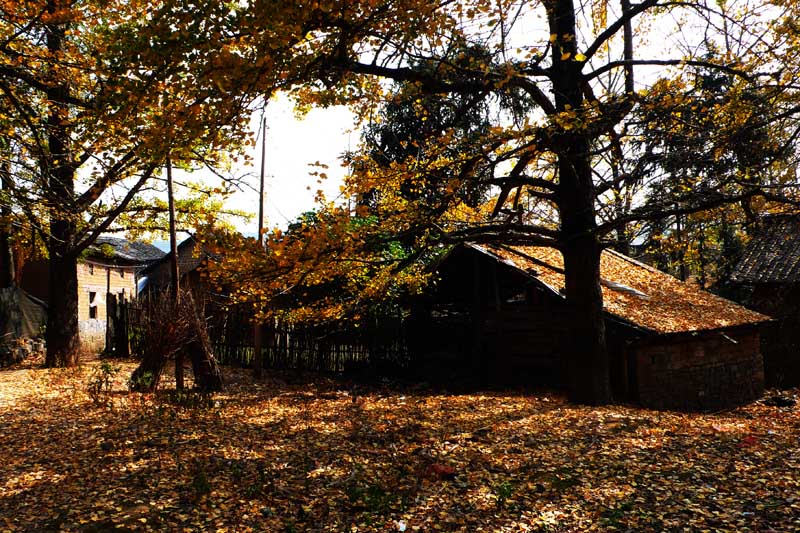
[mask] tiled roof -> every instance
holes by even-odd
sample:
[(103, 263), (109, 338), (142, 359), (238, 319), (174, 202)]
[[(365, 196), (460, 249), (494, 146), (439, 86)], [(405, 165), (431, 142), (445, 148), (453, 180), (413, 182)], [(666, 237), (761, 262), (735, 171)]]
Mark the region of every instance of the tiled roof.
[[(181, 276), (198, 268), (209, 255), (202, 247), (197, 254), (195, 251), (195, 246), (198, 242), (197, 238), (193, 235), (190, 236), (177, 244), (177, 254)], [(171, 252), (162, 253), (159, 259), (148, 266), (142, 273), (147, 275), (160, 268), (160, 265), (168, 263), (171, 259)]]
[[(661, 334), (708, 330), (757, 323), (767, 321), (768, 317), (701, 289), (611, 250), (605, 250), (601, 256), (601, 282), (605, 311), (639, 327)], [(551, 248), (527, 246), (506, 247), (481, 245), (469, 245), (473, 248), (496, 257), (513, 267), (534, 276), (557, 293), (564, 287), (563, 258), (560, 251)]]
[[(102, 236), (97, 238), (90, 251), (92, 257), (106, 257), (110, 259), (129, 264), (144, 265), (156, 261), (165, 255), (163, 251), (152, 245), (147, 243), (136, 241), (130, 241), (122, 238), (114, 237)], [(103, 249), (109, 245), (113, 250), (112, 255), (107, 255)]]
[(765, 221), (765, 226), (761, 234), (752, 239), (743, 254), (742, 258), (736, 266), (731, 276), (732, 281), (747, 283), (795, 283), (800, 282), (800, 217), (777, 217)]

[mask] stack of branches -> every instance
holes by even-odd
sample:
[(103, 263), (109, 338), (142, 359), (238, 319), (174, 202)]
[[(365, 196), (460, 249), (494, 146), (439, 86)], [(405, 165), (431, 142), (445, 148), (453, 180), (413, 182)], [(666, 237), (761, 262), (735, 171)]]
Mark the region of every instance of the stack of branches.
[(156, 389), (167, 363), (178, 358), (191, 360), (195, 389), (203, 391), (217, 391), (222, 389), (221, 371), (214, 357), (202, 310), (195, 302), (190, 291), (182, 291), (176, 301), (164, 294), (149, 299), (145, 305), (144, 317), (141, 323), (143, 338), (140, 348), (141, 363), (132, 374), (130, 382), (132, 390), (143, 391), (152, 391)]

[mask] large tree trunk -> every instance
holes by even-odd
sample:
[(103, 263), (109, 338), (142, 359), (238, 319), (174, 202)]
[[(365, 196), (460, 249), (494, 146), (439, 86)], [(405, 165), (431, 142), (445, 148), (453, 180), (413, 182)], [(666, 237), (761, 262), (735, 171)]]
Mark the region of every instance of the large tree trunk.
[(78, 315), (78, 287), (76, 259), (72, 255), (58, 256), (52, 248), (50, 252), (49, 268), (50, 272), (48, 314), (46, 333), (46, 341), (47, 349), (45, 361), (45, 366), (49, 367), (64, 366), (73, 366), (78, 364), (79, 342)]
[(573, 314), (570, 324), (570, 338), (567, 364), (569, 395), (572, 401), (593, 405), (602, 405), (612, 401), (608, 357), (603, 316), (603, 303), (600, 285), (599, 261), (601, 248), (593, 234), (582, 238), (576, 238), (567, 244), (564, 249), (566, 295)]
[[(572, 401), (596, 405), (609, 403), (612, 399), (602, 310), (603, 304), (599, 269), (601, 248), (596, 231), (596, 220), (590, 152), (590, 137), (581, 130), (581, 125), (576, 122), (571, 129), (567, 128), (560, 134), (557, 142), (559, 189), (557, 202), (561, 218), (562, 252), (564, 256), (566, 298), (573, 312), (567, 356), (569, 395)], [(575, 12), (572, 0), (554, 0), (548, 13), (551, 34), (557, 36), (552, 53), (553, 60), (552, 77), (556, 108), (560, 112), (581, 111), (584, 103), (580, 62), (574, 60), (577, 53)]]
[[(42, 173), (48, 181), (44, 184), (50, 218), (48, 243), (49, 261), (49, 300), (46, 338), (47, 346), (45, 366), (72, 366), (78, 363), (79, 334), (78, 325), (78, 299), (77, 256), (73, 253), (76, 237), (76, 217), (73, 212), (75, 195), (75, 169), (70, 148), (70, 138), (68, 125), (69, 115), (67, 106), (63, 103), (69, 95), (69, 86), (58, 85), (47, 89), (47, 95), (51, 103), (48, 119), (48, 157), (42, 160)], [(66, 23), (46, 25), (48, 52), (55, 57), (62, 52), (62, 43), (67, 27)], [(47, 11), (52, 14), (59, 12), (60, 4), (52, 0), (47, 3)]]
[(602, 248), (597, 236), (592, 179), (589, 155), (589, 142), (584, 136), (573, 136), (559, 156), (559, 165), (561, 193), (560, 202), (566, 297), (573, 315), (570, 324), (567, 361), (569, 396), (572, 401), (593, 405), (609, 404), (612, 399), (603, 313), (603, 299), (600, 281), (600, 259)]
[[(48, 316), (46, 338), (47, 343), (46, 366), (72, 366), (78, 363), (79, 332), (78, 325), (78, 293), (77, 260), (74, 250), (77, 231), (75, 225), (74, 216), (69, 213), (68, 208), (74, 196), (74, 169), (68, 161), (64, 129), (60, 126), (54, 128), (49, 140), (52, 157), (48, 188), (53, 204), (50, 210), (50, 233), (48, 241), (49, 263), (49, 289)], [(62, 205), (56, 203), (60, 197)]]

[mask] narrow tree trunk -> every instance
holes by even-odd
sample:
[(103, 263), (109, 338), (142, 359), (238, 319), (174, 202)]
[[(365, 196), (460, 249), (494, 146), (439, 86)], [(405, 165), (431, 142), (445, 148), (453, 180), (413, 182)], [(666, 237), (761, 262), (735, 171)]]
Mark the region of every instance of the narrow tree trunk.
[[(11, 243), (11, 218), (12, 214), (11, 205), (11, 197), (5, 199), (0, 212), (2, 219), (0, 223), (0, 288), (12, 287), (15, 283), (15, 267)], [(0, 172), (1, 185), (3, 190), (8, 191), (11, 189), (11, 179), (9, 166), (8, 162), (3, 162)]]
[[(168, 207), (170, 248), (170, 298), (173, 305), (177, 312), (179, 304), (180, 293), (179, 288), (179, 271), (177, 251), (177, 242), (175, 214), (173, 183), (171, 159), (167, 156), (166, 164), (167, 182)], [(175, 356), (175, 373), (176, 389), (180, 390), (184, 389), (183, 353), (179, 350)]]
[(698, 239), (699, 280), (701, 288), (706, 288), (706, 261), (705, 238), (705, 229), (701, 224)]
[[(633, 38), (632, 23), (630, 18), (627, 18), (623, 26), (623, 59), (628, 62), (625, 66), (625, 91), (627, 95), (632, 95), (635, 91), (634, 75), (633, 60)], [(630, 0), (621, 0), (621, 5), (623, 16), (631, 9)]]
[(687, 270), (685, 258), (684, 239), (684, 229), (682, 223), (681, 215), (676, 215), (676, 228), (675, 233), (678, 246), (677, 255), (678, 253), (679, 273), (679, 279), (682, 281), (686, 281), (687, 277)]
[(254, 342), (253, 345), (254, 347), (252, 364), (253, 366), (253, 377), (259, 379), (263, 377), (263, 331), (264, 327), (261, 323), (257, 323), (252, 327), (254, 328), (253, 335)]
[(631, 255), (631, 239), (629, 233), (629, 228), (627, 224), (623, 224), (616, 232), (616, 243), (615, 250), (625, 255)]

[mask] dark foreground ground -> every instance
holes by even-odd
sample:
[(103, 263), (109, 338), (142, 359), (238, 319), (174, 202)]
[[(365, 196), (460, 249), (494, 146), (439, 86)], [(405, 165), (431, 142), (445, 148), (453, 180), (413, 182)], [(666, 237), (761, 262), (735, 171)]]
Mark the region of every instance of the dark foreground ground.
[[(588, 531), (800, 531), (800, 407), (773, 407), (760, 402), (734, 411), (708, 415), (664, 413), (623, 406), (592, 408), (575, 406), (552, 394), (493, 393), (453, 394), (385, 388), (358, 391), (321, 377), (294, 383), (273, 379), (255, 385), (244, 372), (226, 369), (227, 391), (209, 398), (188, 395), (128, 393), (124, 384), (134, 365), (121, 362), (119, 373), (101, 372), (97, 361), (78, 370), (54, 371), (20, 367), (0, 371), (0, 531), (258, 531), (281, 532), (330, 531)], [(107, 393), (102, 378), (113, 375)]]

